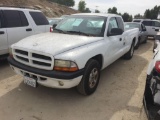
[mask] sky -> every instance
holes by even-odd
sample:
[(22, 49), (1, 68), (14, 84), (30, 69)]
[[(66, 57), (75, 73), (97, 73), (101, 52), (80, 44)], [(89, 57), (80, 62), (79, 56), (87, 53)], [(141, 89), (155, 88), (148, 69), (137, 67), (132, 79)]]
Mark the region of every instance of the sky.
[[(89, 7), (91, 11), (94, 11), (96, 8), (102, 12), (105, 13), (108, 11), (108, 8), (117, 7), (117, 11), (121, 13), (128, 12), (128, 13), (133, 15), (133, 16), (139, 13), (142, 15), (143, 15), (146, 9), (151, 9), (156, 5), (160, 6), (160, 0), (84, 0), (86, 3), (86, 7)], [(75, 0), (75, 4), (74, 8), (77, 9), (78, 9), (78, 4), (80, 0)], [(99, 7), (96, 7), (97, 6)]]

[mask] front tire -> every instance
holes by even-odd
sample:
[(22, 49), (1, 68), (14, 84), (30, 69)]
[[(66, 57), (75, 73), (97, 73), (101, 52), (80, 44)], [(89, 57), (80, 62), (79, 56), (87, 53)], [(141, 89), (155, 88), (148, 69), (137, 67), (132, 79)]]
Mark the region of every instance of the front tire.
[(135, 49), (138, 49), (140, 45), (140, 38), (139, 38), (137, 43), (135, 47)]
[(134, 43), (136, 42), (133, 41), (130, 49), (123, 57), (125, 58), (123, 59), (129, 60), (133, 57), (134, 51)]
[(81, 81), (77, 87), (78, 92), (84, 95), (90, 95), (95, 92), (99, 83), (100, 75), (100, 63), (99, 65), (98, 61), (91, 59), (91, 61), (90, 59), (86, 65), (85, 70), (83, 77)]

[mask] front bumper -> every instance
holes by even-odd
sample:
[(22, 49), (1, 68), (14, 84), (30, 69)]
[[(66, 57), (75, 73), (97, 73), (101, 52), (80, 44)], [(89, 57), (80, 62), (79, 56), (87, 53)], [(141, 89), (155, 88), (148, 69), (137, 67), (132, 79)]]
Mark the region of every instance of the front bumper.
[[(53, 71), (43, 70), (27, 66), (20, 63), (14, 60), (13, 58), (9, 57), (8, 58), (8, 62), (9, 62), (12, 69), (13, 70), (18, 74), (23, 76), (27, 76), (34, 77), (37, 81), (37, 83), (47, 87), (56, 88), (64, 89), (71, 88), (77, 86), (80, 82), (81, 81), (84, 70), (85, 69), (78, 70), (80, 71), (72, 72), (65, 72)], [(63, 83), (63, 86), (58, 83), (61, 82)]]

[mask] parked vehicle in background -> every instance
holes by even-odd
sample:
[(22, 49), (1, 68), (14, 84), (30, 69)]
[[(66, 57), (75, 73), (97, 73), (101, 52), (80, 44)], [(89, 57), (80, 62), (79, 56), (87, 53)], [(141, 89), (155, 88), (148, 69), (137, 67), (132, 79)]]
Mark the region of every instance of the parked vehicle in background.
[(81, 14), (75, 14), (68, 17), (59, 23), (52, 33), (45, 33), (38, 35), (36, 35), (26, 38), (15, 44), (11, 48), (10, 56), (8, 59), (12, 69), (18, 74), (23, 75), (25, 83), (33, 87), (35, 87), (39, 84), (49, 87), (63, 89), (77, 87), (77, 89), (81, 94), (88, 95), (94, 93), (98, 85), (100, 77), (100, 71), (121, 57), (130, 60), (133, 56), (134, 52), (134, 48), (136, 44), (138, 34), (138, 30), (137, 28), (125, 31), (124, 30), (124, 23), (122, 17), (118, 15), (110, 14), (83, 13)]
[(147, 41), (147, 36), (148, 34), (145, 26), (141, 23), (129, 22), (125, 22), (125, 30), (136, 28), (140, 29), (139, 30), (138, 41), (136, 46), (137, 50), (141, 42), (142, 43), (146, 43)]
[(5, 7), (0, 7), (0, 57), (6, 57), (6, 56), (9, 52), (9, 47), (13, 44), (26, 37), (36, 34), (45, 32), (49, 32), (50, 28), (49, 24), (46, 18), (42, 13), (41, 11), (37, 10), (21, 8)]
[[(148, 68), (147, 73), (146, 85), (144, 95), (144, 104), (146, 112), (147, 115), (149, 120), (160, 120), (160, 43), (158, 39), (157, 43), (157, 47), (154, 50), (154, 54), (153, 58), (150, 63)], [(159, 35), (158, 38), (159, 40)]]
[(156, 20), (144, 19), (134, 19), (133, 22), (137, 22), (142, 23), (144, 24), (147, 30), (149, 38), (150, 36), (153, 37), (154, 37), (160, 29), (160, 21)]
[(60, 18), (48, 18), (49, 24), (53, 26), (54, 25), (56, 25), (62, 20), (64, 19)]

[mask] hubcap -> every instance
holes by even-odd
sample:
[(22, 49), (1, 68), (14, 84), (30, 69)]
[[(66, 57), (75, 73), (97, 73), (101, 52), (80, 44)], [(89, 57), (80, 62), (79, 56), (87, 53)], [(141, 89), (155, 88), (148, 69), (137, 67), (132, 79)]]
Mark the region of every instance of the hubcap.
[(98, 80), (99, 73), (98, 72), (97, 68), (94, 68), (91, 72), (89, 78), (89, 86), (90, 88), (94, 88), (95, 87)]

